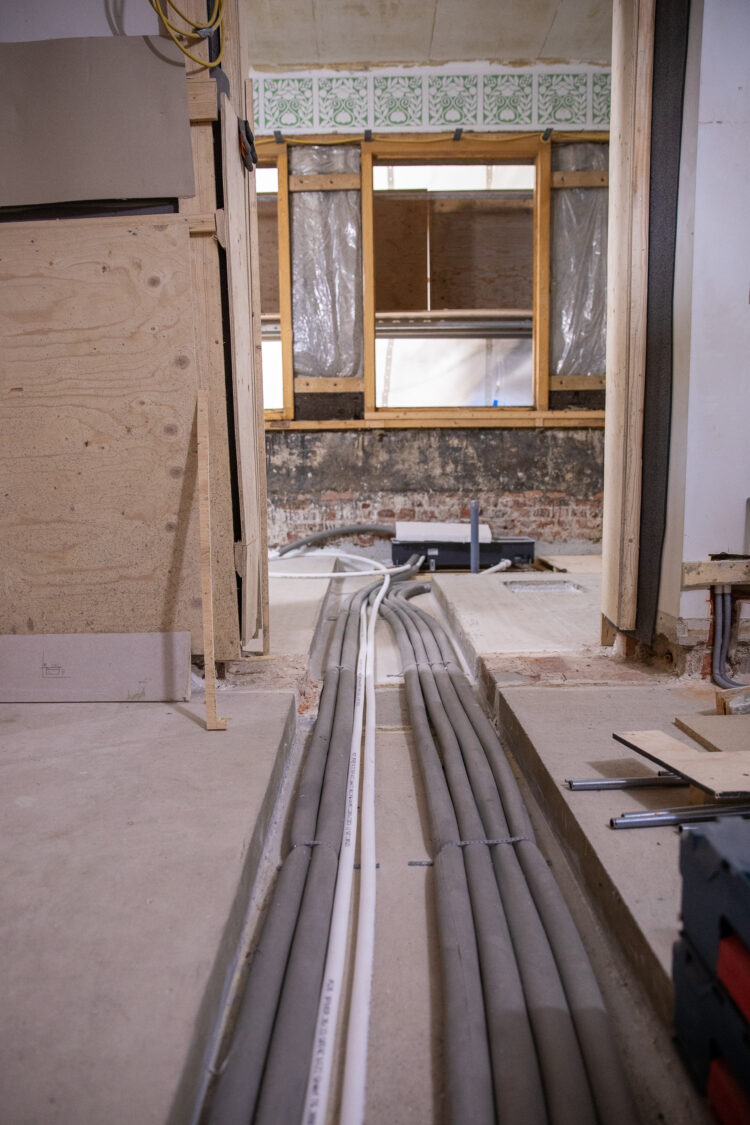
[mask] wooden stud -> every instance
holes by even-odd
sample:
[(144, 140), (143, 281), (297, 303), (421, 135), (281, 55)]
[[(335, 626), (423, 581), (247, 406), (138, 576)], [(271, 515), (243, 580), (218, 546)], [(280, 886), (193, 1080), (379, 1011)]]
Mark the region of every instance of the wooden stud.
[(534, 402), (537, 411), (547, 411), (549, 404), (549, 318), (550, 296), (550, 224), (551, 204), (550, 195), (551, 149), (550, 144), (540, 144), (536, 162), (536, 176), (534, 202), (534, 273), (533, 296), (534, 386)]
[(197, 75), (187, 79), (188, 105), (190, 124), (218, 120), (217, 96), (216, 83), (214, 78), (205, 76), (205, 71), (203, 76)]
[(647, 294), (651, 96), (653, 64), (654, 0), (615, 0), (613, 22), (612, 114), (611, 127), (617, 143), (612, 152), (610, 169), (607, 328), (607, 421), (605, 447), (602, 610), (615, 626), (626, 632), (636, 627), (639, 549)]
[(609, 182), (609, 175), (607, 171), (595, 170), (585, 170), (581, 171), (556, 171), (552, 173), (551, 185), (553, 189), (564, 188), (594, 188), (607, 187)]
[[(248, 637), (247, 646), (250, 651), (267, 653), (269, 645), (269, 598), (268, 575), (266, 453), (263, 402), (261, 301), (257, 192), (255, 174), (247, 174), (245, 178), (245, 196), (249, 250), (250, 310), (253, 353), (253, 392), (252, 415), (255, 494), (255, 516), (257, 547), (257, 561), (254, 579), (256, 592), (255, 597), (256, 627), (254, 633)], [(249, 79), (244, 82), (243, 92), (245, 116), (250, 122), (254, 120), (253, 83)], [(241, 56), (240, 63), (248, 56)]]
[(288, 186), (289, 192), (348, 190), (360, 190), (360, 174), (337, 173), (339, 174), (310, 174), (289, 176)]
[(361, 166), (362, 255), (363, 269), (363, 311), (364, 355), (363, 360), (365, 391), (365, 415), (376, 412), (375, 332), (376, 328), (375, 289), (375, 274), (373, 192), (373, 159), (370, 145), (366, 143), (362, 145)]
[(454, 411), (448, 410), (441, 416), (415, 417), (413, 413), (406, 411), (395, 417), (386, 415), (380, 410), (373, 416), (358, 419), (307, 421), (269, 419), (266, 424), (266, 430), (359, 430), (439, 428), (461, 429), (490, 428), (537, 428), (541, 429), (592, 428), (604, 428), (604, 411), (564, 411), (530, 412), (507, 416), (492, 408), (486, 408), (489, 416), (483, 416), (477, 411), (473, 417), (456, 417)]
[(206, 730), (227, 730), (227, 720), (217, 716), (214, 642), (212, 569), (210, 476), (209, 463), (209, 433), (208, 400), (205, 390), (200, 389), (197, 394), (198, 489), (199, 497), (200, 555), (205, 691)]
[(615, 643), (618, 633), (614, 627), (603, 614), (601, 617), (601, 631), (600, 642), (603, 647), (613, 647)]
[(279, 184), (277, 202), (279, 275), (279, 308), (282, 354), (283, 406), (281, 417), (289, 419), (294, 418), (293, 387), (293, 343), (290, 214), (288, 184), (288, 151), (286, 145), (277, 146), (276, 160)]
[[(230, 437), (227, 424), (225, 371), (222, 324), (221, 281), (218, 243), (223, 212), (216, 211), (216, 192), (213, 129), (209, 119), (192, 124), (190, 129), (194, 163), (195, 195), (179, 201), (180, 213), (187, 216), (191, 233), (192, 301), (200, 385), (208, 391), (210, 435), (212, 451), (211, 463), (213, 577), (215, 648), (218, 660), (236, 659), (240, 655), (239, 612), (233, 554), (234, 536), (231, 490)], [(203, 70), (197, 77), (188, 79), (188, 92), (192, 86), (211, 87), (215, 105), (215, 80)], [(201, 0), (190, 0), (186, 14), (198, 20), (205, 18), (205, 8), (200, 8)], [(215, 238), (203, 236), (215, 234)]]
[(353, 377), (298, 377), (294, 379), (294, 393), (348, 393), (364, 391), (364, 379)]
[(605, 389), (606, 383), (606, 375), (555, 375), (549, 377), (549, 390), (585, 391)]
[(682, 589), (692, 589), (722, 584), (750, 584), (750, 559), (724, 559), (705, 562), (685, 562), (682, 566)]

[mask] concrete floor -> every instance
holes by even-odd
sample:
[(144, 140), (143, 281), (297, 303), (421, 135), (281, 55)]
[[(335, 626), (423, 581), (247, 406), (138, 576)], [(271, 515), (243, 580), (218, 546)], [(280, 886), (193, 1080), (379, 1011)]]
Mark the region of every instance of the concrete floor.
[[(229, 668), (218, 709), (233, 719), (228, 732), (207, 734), (200, 725), (201, 700), (188, 705), (4, 705), (0, 712), (6, 747), (0, 760), (4, 847), (0, 885), (0, 938), (5, 955), (3, 1016), (0, 1020), (0, 1118), (11, 1125), (189, 1123), (222, 1031), (226, 1004), (273, 878), (288, 800), (312, 715), (327, 633), (340, 598), (325, 581), (293, 582), (272, 579), (272, 655)], [(606, 985), (629, 1066), (641, 1076), (644, 1122), (702, 1123), (705, 1114), (673, 1052), (665, 1024), (650, 1015), (643, 985), (663, 1018), (669, 1020), (668, 950), (678, 927), (677, 835), (667, 829), (614, 833), (607, 820), (635, 800), (629, 794), (570, 793), (561, 786), (564, 776), (620, 771), (626, 751), (610, 738), (616, 726), (664, 726), (677, 714), (704, 706), (705, 687), (617, 664), (599, 646), (598, 578), (589, 559), (579, 574), (440, 575), (419, 604), (453, 626), (528, 780), (532, 811)], [(441, 1122), (440, 1041), (430, 867), (410, 865), (427, 858), (421, 790), (401, 697), (399, 660), (386, 625), (378, 625), (377, 833), (380, 868), (367, 1110), (368, 1125)], [(274, 564), (283, 570), (331, 566), (307, 559)], [(612, 932), (624, 938), (632, 959), (627, 962)], [(363, 579), (348, 579), (335, 588), (354, 589)], [(581, 892), (581, 881), (594, 891), (591, 904)]]

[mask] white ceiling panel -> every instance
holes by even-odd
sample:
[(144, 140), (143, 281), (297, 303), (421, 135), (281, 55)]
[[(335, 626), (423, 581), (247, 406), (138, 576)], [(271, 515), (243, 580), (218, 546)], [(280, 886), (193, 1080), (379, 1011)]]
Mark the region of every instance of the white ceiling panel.
[(606, 64), (610, 62), (611, 0), (368, 0), (244, 0), (248, 11), (251, 67), (258, 68), (407, 64), (426, 65), (454, 61), (478, 61), (542, 63), (565, 61)]

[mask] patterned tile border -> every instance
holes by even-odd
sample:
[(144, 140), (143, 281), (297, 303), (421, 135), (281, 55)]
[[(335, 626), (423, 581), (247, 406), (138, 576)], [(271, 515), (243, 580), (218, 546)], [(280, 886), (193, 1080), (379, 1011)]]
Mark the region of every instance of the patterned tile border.
[(380, 132), (440, 132), (456, 128), (480, 130), (607, 129), (610, 115), (610, 70), (591, 67), (557, 67), (505, 68), (497, 66), (465, 73), (423, 68), (353, 72), (317, 72), (282, 74), (252, 73), (255, 82), (256, 128), (263, 136), (278, 130), (287, 135), (315, 132), (359, 133), (368, 128)]

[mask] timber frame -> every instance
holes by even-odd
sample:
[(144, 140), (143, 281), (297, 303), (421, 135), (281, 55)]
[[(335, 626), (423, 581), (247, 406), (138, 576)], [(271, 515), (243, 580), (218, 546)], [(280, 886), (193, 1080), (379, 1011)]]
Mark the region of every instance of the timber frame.
[[(301, 430), (414, 428), (423, 427), (462, 428), (492, 427), (515, 428), (601, 428), (604, 424), (604, 409), (550, 409), (550, 391), (601, 390), (603, 375), (549, 376), (550, 238), (551, 191), (556, 188), (608, 186), (607, 172), (551, 172), (551, 144), (584, 140), (599, 143), (609, 141), (608, 132), (568, 133), (464, 133), (458, 141), (450, 134), (414, 135), (408, 134), (375, 135), (366, 140), (348, 135), (313, 135), (298, 137), (255, 138), (260, 164), (278, 167), (278, 199), (279, 318), (282, 348), (283, 408), (265, 411), (266, 428)], [(465, 163), (513, 161), (534, 164), (536, 172), (533, 207), (534, 248), (533, 283), (534, 404), (528, 407), (478, 407), (378, 408), (375, 401), (375, 316), (372, 164), (390, 161), (415, 161), (422, 163)], [(294, 378), (291, 300), (290, 194), (308, 190), (361, 190), (362, 227), (364, 342), (364, 378)], [(288, 147), (307, 144), (356, 145), (361, 153), (361, 175), (288, 176)], [(294, 418), (294, 394), (338, 394), (364, 392), (364, 417), (303, 420)]]

